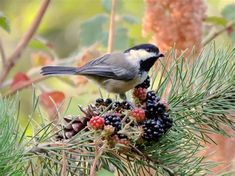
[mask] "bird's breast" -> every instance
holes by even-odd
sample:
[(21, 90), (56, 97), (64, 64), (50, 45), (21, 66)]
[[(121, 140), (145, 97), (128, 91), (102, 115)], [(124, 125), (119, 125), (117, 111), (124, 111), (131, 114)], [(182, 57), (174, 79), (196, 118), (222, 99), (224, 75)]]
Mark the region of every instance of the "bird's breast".
[(108, 79), (102, 82), (100, 82), (101, 87), (102, 87), (108, 91), (112, 93), (117, 93), (119, 94), (124, 93), (132, 89), (137, 85), (143, 82), (147, 77), (147, 72), (142, 72), (144, 73), (141, 73), (133, 79), (128, 81), (118, 80), (112, 79)]

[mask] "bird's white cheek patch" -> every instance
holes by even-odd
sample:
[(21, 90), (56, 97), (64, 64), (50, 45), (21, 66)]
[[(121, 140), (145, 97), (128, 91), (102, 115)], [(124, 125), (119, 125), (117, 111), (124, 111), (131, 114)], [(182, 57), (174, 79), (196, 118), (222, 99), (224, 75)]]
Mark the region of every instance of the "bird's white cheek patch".
[(150, 58), (156, 56), (156, 54), (154, 53), (148, 52), (144, 50), (131, 50), (129, 55), (130, 59), (145, 59)]

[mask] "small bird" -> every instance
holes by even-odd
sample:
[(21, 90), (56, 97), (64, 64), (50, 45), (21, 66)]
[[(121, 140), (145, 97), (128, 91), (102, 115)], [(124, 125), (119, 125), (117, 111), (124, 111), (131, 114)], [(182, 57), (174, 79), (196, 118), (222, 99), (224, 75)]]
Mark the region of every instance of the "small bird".
[(62, 74), (77, 75), (82, 75), (94, 81), (103, 88), (109, 92), (119, 94), (121, 99), (126, 99), (125, 93), (139, 84), (141, 84), (147, 77), (149, 71), (154, 64), (156, 60), (161, 57), (164, 57), (164, 55), (159, 53), (159, 49), (155, 45), (149, 44), (141, 44), (128, 49), (123, 52), (115, 52), (110, 54), (106, 54), (89, 62), (81, 67), (54, 66), (46, 66), (41, 69), (41, 75), (58, 75)]

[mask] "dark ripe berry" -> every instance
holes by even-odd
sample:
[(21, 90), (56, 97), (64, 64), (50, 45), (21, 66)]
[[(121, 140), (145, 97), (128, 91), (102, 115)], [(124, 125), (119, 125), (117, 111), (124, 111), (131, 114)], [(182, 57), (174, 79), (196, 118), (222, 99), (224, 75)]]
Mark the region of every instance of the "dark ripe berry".
[(150, 78), (148, 75), (144, 82), (136, 86), (136, 88), (140, 88), (139, 87), (147, 89), (149, 86), (150, 88)]
[(164, 133), (163, 124), (162, 126), (162, 121), (158, 119), (149, 119), (145, 121), (144, 120), (143, 126), (143, 130), (144, 130), (143, 134), (143, 138), (145, 139), (157, 141)]
[(105, 106), (109, 106), (112, 102), (112, 99), (108, 98), (107, 98), (104, 103)]
[(118, 111), (122, 108), (122, 104), (119, 102), (117, 101), (113, 103), (112, 108), (114, 110)]
[(132, 107), (131, 103), (127, 101), (123, 101), (122, 104), (122, 108), (128, 110), (132, 109)]
[(162, 116), (162, 118), (161, 118), (163, 122), (165, 131), (166, 131), (171, 128), (173, 124), (173, 120), (169, 117), (169, 114), (165, 112)]
[(121, 120), (119, 116), (112, 114), (113, 115), (109, 115), (105, 116), (104, 121), (105, 119), (105, 125), (110, 125), (114, 127), (116, 132), (120, 130), (121, 128), (121, 124), (122, 126), (121, 121)]
[(153, 91), (148, 91), (147, 94), (146, 98), (148, 102), (148, 100), (152, 101), (155, 101), (156, 99), (156, 93)]
[(156, 91), (148, 91), (146, 96), (146, 100), (149, 101), (153, 101), (157, 102), (160, 101), (160, 97), (157, 96), (155, 92)]
[(96, 106), (100, 106), (104, 104), (104, 99), (103, 98), (99, 98), (97, 99), (96, 100), (95, 106), (96, 104)]
[(154, 101), (147, 101), (146, 105), (146, 109), (145, 114), (147, 118), (152, 118), (150, 119), (155, 118), (156, 114), (156, 102)]
[(135, 88), (133, 92), (134, 97), (136, 97), (141, 100), (144, 101), (146, 98), (146, 91), (148, 91), (144, 88), (140, 87), (139, 88)]
[(165, 104), (164, 104), (160, 102), (159, 101), (156, 105), (156, 112), (157, 114), (161, 114), (165, 112), (166, 111), (166, 107)]
[(132, 117), (134, 117), (138, 123), (139, 122), (140, 122), (144, 120), (145, 118), (145, 111), (141, 108), (136, 108), (132, 110), (131, 113)]
[(95, 116), (91, 118), (89, 122), (89, 124), (92, 128), (96, 130), (101, 129), (103, 128), (104, 124), (104, 119), (102, 117), (98, 116)]

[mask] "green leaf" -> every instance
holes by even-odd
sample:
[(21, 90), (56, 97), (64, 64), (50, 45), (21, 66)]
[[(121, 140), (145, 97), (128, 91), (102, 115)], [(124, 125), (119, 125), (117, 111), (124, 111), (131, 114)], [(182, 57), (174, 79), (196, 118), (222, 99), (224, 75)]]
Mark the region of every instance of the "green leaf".
[[(122, 50), (128, 48), (129, 44), (129, 39), (128, 32), (127, 28), (117, 28), (115, 31), (113, 45), (113, 50)], [(108, 32), (104, 32), (102, 37), (103, 41), (102, 39), (102, 44), (105, 46), (107, 46), (108, 40)]]
[(99, 14), (92, 18), (91, 18), (85, 22), (81, 24), (80, 31), (80, 44), (83, 46), (89, 46), (96, 42), (102, 42), (103, 32), (104, 34), (104, 28), (108, 21), (108, 16), (104, 14)]
[(114, 173), (111, 172), (107, 170), (102, 168), (103, 169), (99, 170), (96, 174), (98, 175), (96, 176), (115, 176)]
[(132, 24), (136, 24), (140, 22), (138, 18), (134, 16), (130, 15), (125, 15), (121, 17), (123, 18), (122, 19), (128, 23)]
[(216, 25), (220, 25), (225, 26), (227, 23), (228, 22), (225, 18), (216, 16), (211, 16), (207, 17), (204, 21), (204, 22), (211, 23)]
[(44, 50), (48, 50), (48, 49), (45, 45), (45, 44), (38, 40), (34, 39), (30, 41), (29, 46), (29, 47), (33, 49)]
[(226, 19), (230, 20), (234, 20), (235, 16), (235, 12), (234, 14), (235, 8), (235, 4), (230, 4), (226, 6), (225, 6), (223, 10), (222, 11), (222, 17), (223, 15)]
[[(102, 0), (102, 5), (105, 11), (109, 13), (111, 12), (112, 6), (112, 0)], [(123, 8), (123, 1), (121, 0), (117, 0), (116, 3), (116, 9), (117, 11), (121, 11)]]
[(5, 31), (10, 32), (10, 23), (7, 17), (1, 12), (0, 13), (0, 27), (2, 27)]
[(128, 34), (128, 30), (125, 28), (117, 28), (115, 32), (114, 47), (114, 49), (118, 50), (122, 50), (128, 48), (128, 40), (129, 42), (128, 38), (129, 40)]

